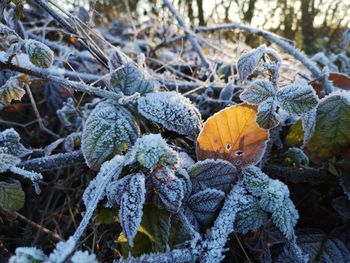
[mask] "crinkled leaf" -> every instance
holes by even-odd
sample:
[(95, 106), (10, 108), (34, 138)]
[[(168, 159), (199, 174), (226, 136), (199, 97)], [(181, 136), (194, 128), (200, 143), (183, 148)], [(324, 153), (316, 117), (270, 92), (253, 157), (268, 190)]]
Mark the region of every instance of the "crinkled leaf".
[(143, 94), (154, 91), (155, 87), (155, 82), (150, 75), (128, 58), (124, 57), (120, 57), (118, 52), (115, 52), (112, 57), (110, 64), (111, 77), (110, 80), (110, 87), (113, 91), (117, 92), (121, 92), (125, 95), (131, 95), (137, 92)]
[(266, 80), (257, 80), (252, 83), (241, 93), (240, 98), (241, 100), (250, 104), (259, 104), (266, 100), (270, 98), (273, 99), (276, 94), (276, 89), (270, 81)]
[(166, 211), (159, 208), (151, 204), (149, 204), (144, 206), (142, 220), (134, 241), (134, 245), (135, 246), (131, 247), (127, 244), (127, 240), (123, 234), (118, 238), (118, 242), (121, 243), (123, 255), (128, 256), (129, 252), (134, 256), (138, 256), (144, 253), (155, 252), (164, 252), (168, 245), (169, 240), (170, 224), (170, 215)]
[(0, 101), (2, 104), (9, 105), (12, 101), (13, 100), (21, 100), (21, 99), (25, 93), (25, 91), (23, 88), (23, 84), (15, 77), (10, 77), (12, 78), (8, 79), (4, 85), (0, 87)]
[(93, 169), (98, 169), (103, 162), (110, 159), (114, 156), (127, 150), (130, 146), (134, 144), (139, 135), (139, 130), (132, 115), (125, 109), (116, 105), (109, 101), (98, 103), (98, 105), (89, 116), (84, 126), (82, 137), (82, 150), (86, 161), (89, 167)]
[(237, 62), (237, 67), (239, 75), (241, 81), (245, 81), (253, 72), (257, 66), (261, 58), (262, 58), (266, 51), (266, 47), (267, 46), (263, 45), (255, 49), (250, 51), (240, 56), (240, 57)]
[(158, 92), (156, 93), (150, 93), (142, 97), (138, 101), (138, 111), (146, 118), (159, 124), (163, 125), (167, 129), (179, 133), (179, 134), (191, 136), (192, 138), (196, 137), (201, 127), (201, 117), (197, 108), (187, 98), (176, 92)]
[(154, 190), (156, 196), (160, 202), (159, 206), (163, 207), (170, 212), (174, 213), (178, 212), (183, 200), (184, 196), (184, 188), (183, 184), (181, 180), (175, 176), (174, 171), (167, 167), (163, 167), (156, 172), (152, 175), (152, 181)]
[(260, 207), (258, 199), (252, 196), (248, 195), (244, 196), (242, 196), (242, 199), (244, 199), (244, 205), (242, 205), (242, 209), (238, 211), (236, 216), (235, 223), (235, 227), (236, 231), (240, 233), (245, 234), (249, 231), (258, 228), (267, 222), (268, 219), (267, 214), (264, 210)]
[(316, 127), (316, 120), (317, 112), (316, 108), (302, 115), (302, 119), (301, 117), (302, 122), (302, 126), (304, 134), (303, 139), (303, 146), (307, 145), (307, 144), (313, 135)]
[(0, 173), (6, 172), (10, 167), (15, 166), (20, 163), (20, 159), (18, 157), (5, 153), (1, 153), (0, 151)]
[(131, 176), (127, 184), (126, 185), (120, 201), (119, 219), (123, 230), (124, 235), (127, 237), (129, 245), (133, 247), (133, 241), (138, 229), (141, 222), (143, 212), (142, 211), (145, 200), (145, 195), (146, 191), (145, 186), (145, 178), (143, 174), (139, 173)]
[(219, 160), (208, 159), (203, 161), (199, 161), (188, 169), (188, 172), (192, 181), (193, 188), (193, 192), (198, 192), (207, 188), (212, 188), (224, 191), (225, 192), (229, 190), (231, 185), (237, 177), (238, 173), (235, 167), (230, 163), (224, 160)]
[(160, 134), (147, 134), (138, 139), (132, 148), (128, 152), (126, 155), (127, 164), (130, 164), (136, 161), (144, 167), (152, 171), (159, 166), (166, 165), (172, 167), (176, 166), (178, 163), (178, 154), (173, 150), (170, 147), (162, 137)]
[(307, 152), (311, 152), (321, 160), (325, 160), (341, 152), (341, 150), (347, 149), (350, 145), (350, 99), (349, 92), (344, 91), (342, 92), (336, 92), (331, 94), (323, 99), (317, 109), (317, 115), (316, 126), (314, 134), (307, 145)]
[(229, 83), (221, 89), (219, 97), (219, 100), (225, 102), (232, 101), (232, 99), (234, 94), (235, 86), (231, 83)]
[(283, 109), (292, 114), (301, 115), (311, 110), (316, 107), (318, 103), (318, 99), (315, 92), (312, 87), (302, 83), (294, 83), (296, 84), (291, 84), (284, 87), (278, 90), (276, 97), (278, 103)]
[[(297, 232), (297, 243), (301, 249), (304, 253), (308, 254), (309, 258), (309, 262), (315, 262), (319, 263), (324, 262), (332, 262), (349, 263), (350, 255), (349, 251), (344, 243), (337, 238), (336, 237), (330, 238), (323, 232), (317, 229), (303, 229), (298, 231)], [(290, 253), (285, 251), (279, 256), (279, 260), (276, 262), (295, 262), (294, 258), (290, 258)]]
[(6, 209), (13, 211), (17, 211), (23, 207), (25, 199), (25, 195), (20, 185), (16, 183), (12, 183), (0, 182), (0, 205), (4, 207)]
[(183, 186), (184, 196), (184, 200), (187, 200), (191, 194), (192, 192), (193, 186), (190, 177), (187, 172), (187, 171), (183, 169), (179, 169), (176, 171), (176, 175), (181, 181)]
[[(90, 181), (89, 185), (85, 190), (83, 194), (83, 201), (86, 208), (88, 208), (90, 204), (94, 199), (96, 196), (98, 190), (101, 190), (101, 185), (102, 187), (103, 195), (101, 195), (101, 200), (105, 195), (107, 185), (110, 185), (111, 181), (114, 179), (118, 178), (119, 174), (121, 171), (124, 165), (124, 157), (122, 156), (116, 155), (114, 158), (109, 161), (107, 161), (102, 165), (100, 170), (99, 172), (94, 179)], [(110, 171), (115, 169), (116, 173), (111, 176), (110, 175)], [(106, 188), (103, 187), (105, 186)]]
[(294, 228), (296, 225), (297, 221), (299, 217), (298, 213), (293, 203), (289, 198), (285, 198), (282, 205), (272, 213), (272, 220), (281, 231), (287, 239), (291, 240), (294, 236)]
[(113, 182), (108, 185), (106, 190), (106, 194), (108, 201), (108, 206), (112, 206), (116, 204), (120, 205), (121, 199), (123, 195), (123, 194), (126, 190), (126, 188), (129, 183), (130, 179), (134, 174), (130, 174), (126, 176)]
[(25, 50), (31, 62), (35, 65), (42, 68), (46, 68), (50, 67), (53, 63), (54, 59), (54, 54), (52, 50), (47, 46), (44, 44), (40, 42), (35, 40), (30, 39), (24, 41)]
[(270, 129), (276, 127), (279, 123), (280, 118), (278, 114), (276, 112), (276, 108), (277, 106), (273, 99), (268, 99), (260, 104), (258, 107), (258, 111), (257, 115), (256, 120), (260, 127), (266, 129)]
[(225, 196), (224, 192), (214, 189), (207, 189), (199, 192), (193, 195), (189, 198), (186, 205), (190, 208), (197, 220), (201, 224), (209, 224), (213, 219), (219, 207), (220, 207)]
[(300, 166), (307, 166), (309, 163), (309, 159), (302, 149), (294, 147), (293, 147), (289, 149), (288, 150), (284, 155), (286, 157), (292, 160), (295, 165)]

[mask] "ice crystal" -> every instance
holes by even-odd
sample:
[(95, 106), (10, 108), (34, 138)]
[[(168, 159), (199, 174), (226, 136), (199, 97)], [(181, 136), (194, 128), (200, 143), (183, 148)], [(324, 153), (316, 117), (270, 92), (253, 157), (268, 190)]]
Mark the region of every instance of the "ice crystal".
[(42, 250), (34, 247), (17, 247), (15, 251), (15, 255), (14, 255), (9, 259), (9, 263), (41, 263), (47, 261), (47, 257), (43, 252)]
[(76, 251), (72, 257), (71, 260), (72, 263), (98, 263), (98, 261), (95, 254), (93, 253), (91, 254), (90, 255), (88, 251), (83, 251), (85, 252), (78, 250), (80, 251)]

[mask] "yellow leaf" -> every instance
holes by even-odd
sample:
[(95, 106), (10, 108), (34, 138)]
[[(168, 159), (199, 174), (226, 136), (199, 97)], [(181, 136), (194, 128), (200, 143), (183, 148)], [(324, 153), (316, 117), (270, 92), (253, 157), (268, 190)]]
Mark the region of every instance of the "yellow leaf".
[(229, 161), (234, 164), (238, 169), (249, 165), (254, 165), (260, 161), (265, 151), (267, 141), (269, 137), (269, 133), (267, 129), (260, 128), (256, 121), (257, 110), (255, 105), (241, 104), (226, 108), (215, 114), (206, 121), (203, 128), (198, 137), (196, 151), (198, 160), (201, 160), (209, 158), (216, 159), (223, 159)]

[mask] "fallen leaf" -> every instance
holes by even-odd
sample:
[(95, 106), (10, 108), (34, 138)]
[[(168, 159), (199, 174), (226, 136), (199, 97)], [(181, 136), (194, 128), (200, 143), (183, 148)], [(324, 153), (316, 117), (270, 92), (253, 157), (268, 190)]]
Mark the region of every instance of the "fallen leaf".
[(197, 139), (196, 152), (198, 160), (202, 160), (210, 158), (215, 159), (221, 159), (229, 161), (235, 165), (239, 169), (246, 166), (255, 164), (259, 162), (264, 154), (269, 135), (268, 130), (259, 127), (256, 121), (257, 111), (256, 106), (245, 104), (241, 104), (226, 108), (215, 114), (206, 121)]

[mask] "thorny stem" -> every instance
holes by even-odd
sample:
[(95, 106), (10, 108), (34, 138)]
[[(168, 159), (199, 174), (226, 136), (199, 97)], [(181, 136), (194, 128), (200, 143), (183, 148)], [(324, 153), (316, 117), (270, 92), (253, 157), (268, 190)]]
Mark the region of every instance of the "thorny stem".
[(263, 37), (271, 42), (276, 44), (282, 48), (285, 52), (291, 55), (296, 59), (302, 63), (313, 75), (317, 79), (321, 81), (327, 95), (333, 91), (333, 87), (331, 83), (328, 79), (328, 75), (322, 72), (311, 59), (310, 59), (299, 50), (289, 43), (291, 42), (270, 32), (263, 30), (261, 30), (248, 26), (237, 23), (232, 23), (230, 24), (224, 24), (216, 26), (208, 27), (198, 27), (196, 31), (199, 32), (211, 32), (219, 30), (226, 30), (237, 29), (253, 34)]
[(163, 0), (163, 4), (164, 3), (175, 18), (177, 21), (181, 29), (184, 30), (185, 34), (187, 38), (190, 42), (193, 48), (197, 54), (198, 54), (202, 64), (204, 67), (209, 68), (209, 64), (206, 59), (196, 38), (194, 33), (189, 30), (186, 26), (185, 23), (175, 8), (169, 0)]

